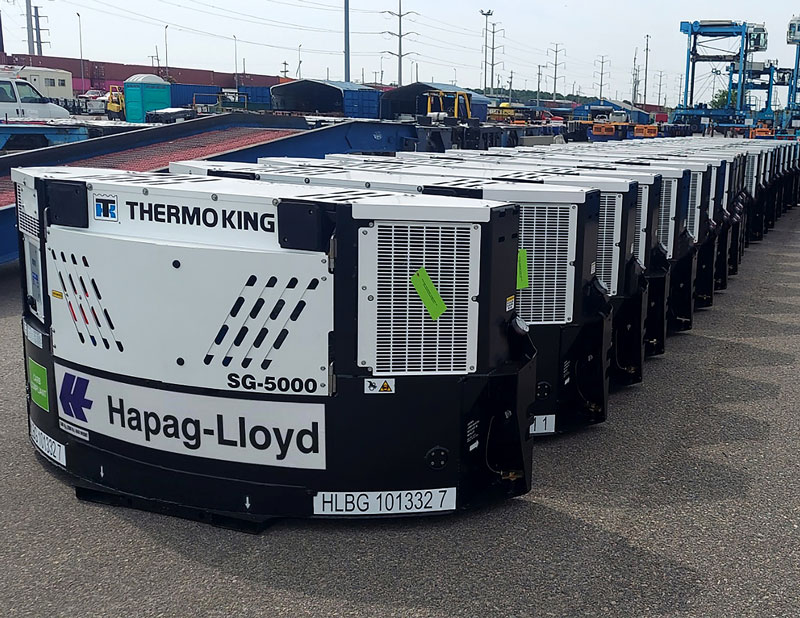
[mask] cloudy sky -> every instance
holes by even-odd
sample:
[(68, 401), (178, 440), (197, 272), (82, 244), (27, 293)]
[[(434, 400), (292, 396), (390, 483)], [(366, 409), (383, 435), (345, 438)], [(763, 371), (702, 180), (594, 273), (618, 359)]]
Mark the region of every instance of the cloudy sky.
[[(604, 96), (630, 98), (634, 53), (644, 78), (645, 34), (650, 34), (648, 102), (655, 102), (660, 78), (662, 99), (674, 105), (685, 63), (686, 37), (678, 32), (681, 20), (728, 19), (765, 23), (770, 34), (769, 51), (757, 55), (756, 60), (777, 59), (783, 67), (793, 67), (794, 49), (785, 44), (786, 27), (794, 5), (786, 0), (748, 1), (669, 0), (662, 2), (619, 0), (604, 3), (567, 0), (540, 1), (402, 0), (404, 31), (413, 32), (404, 38), (404, 82), (419, 71), (420, 79), (460, 83), (465, 88), (482, 86), (483, 9), (495, 11), (490, 21), (497, 22), (495, 77), (506, 87), (512, 70), (514, 88), (536, 88), (538, 65), (544, 65), (542, 88), (552, 88), (554, 45), (559, 44), (558, 90), (564, 92), (597, 93), (600, 55), (607, 57)], [(43, 14), (48, 16), (45, 54), (79, 57), (77, 11), (82, 17), (84, 58), (149, 64), (158, 47), (159, 62), (164, 63), (164, 34), (167, 27), (169, 65), (234, 71), (234, 35), (238, 40), (238, 57), (249, 72), (277, 74), (287, 62), (288, 76), (297, 76), (299, 50), (302, 77), (343, 79), (343, 0), (139, 0), (135, 2), (105, 2), (98, 0), (41, 0)], [(381, 79), (387, 84), (397, 79), (397, 58), (386, 52), (397, 52), (396, 26), (397, 0), (351, 0), (351, 79)], [(4, 1), (1, 5), (6, 51), (25, 53), (24, 0)], [(726, 79), (712, 74), (707, 64), (698, 74), (698, 99), (707, 100)], [(779, 99), (785, 103), (785, 89), (780, 89)]]

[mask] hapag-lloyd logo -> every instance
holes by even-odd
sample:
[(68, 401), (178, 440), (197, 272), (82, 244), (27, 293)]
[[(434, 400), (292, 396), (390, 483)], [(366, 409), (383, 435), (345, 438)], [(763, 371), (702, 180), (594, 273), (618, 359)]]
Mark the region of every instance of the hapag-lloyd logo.
[(166, 388), (155, 388), (87, 374), (55, 364), (60, 420), (89, 432), (83, 439), (90, 440), (93, 433), (141, 447), (185, 455), (266, 466), (322, 470), (326, 468), (325, 404), (244, 398), (221, 395), (203, 395)]
[(87, 422), (87, 418), (85, 410), (90, 410), (94, 402), (86, 397), (89, 384), (89, 380), (67, 372), (64, 375), (59, 395), (59, 401), (61, 404), (64, 414), (82, 422)]
[(324, 470), (326, 466), (325, 405), (318, 403), (294, 402), (196, 394), (168, 389), (160, 389), (86, 374), (55, 364), (60, 420), (94, 433), (141, 447), (206, 458), (260, 465)]

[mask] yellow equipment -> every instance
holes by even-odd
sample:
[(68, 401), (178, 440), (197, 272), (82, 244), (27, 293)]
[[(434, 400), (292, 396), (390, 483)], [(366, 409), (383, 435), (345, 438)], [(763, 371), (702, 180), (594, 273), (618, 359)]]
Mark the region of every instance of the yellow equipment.
[(111, 85), (109, 91), (108, 99), (106, 107), (107, 115), (109, 119), (114, 119), (125, 120), (126, 116), (125, 103), (125, 99), (123, 87), (116, 85)]
[[(471, 118), (471, 111), (469, 95), (465, 92), (461, 91), (451, 92), (446, 92), (439, 90), (426, 91), (422, 96), (426, 97), (427, 105), (427, 114), (434, 112), (444, 112), (453, 117), (458, 118), (462, 117), (466, 119)], [(448, 111), (450, 99), (453, 101), (452, 114)], [(460, 103), (463, 99), (464, 113), (460, 113), (461, 110)], [(438, 109), (434, 109), (434, 101), (438, 101)]]

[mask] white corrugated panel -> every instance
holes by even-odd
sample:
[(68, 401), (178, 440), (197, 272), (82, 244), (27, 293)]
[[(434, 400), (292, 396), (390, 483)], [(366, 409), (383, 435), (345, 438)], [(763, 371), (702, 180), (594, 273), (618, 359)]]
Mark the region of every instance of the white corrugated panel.
[(529, 288), (518, 290), (516, 296), (517, 313), (529, 324), (567, 323), (572, 321), (573, 313), (575, 270), (574, 266), (577, 234), (577, 205), (558, 204), (554, 205), (521, 205), (519, 247), (526, 250), (529, 280)]
[[(475, 371), (477, 343), (478, 296), (480, 273), (480, 226), (468, 224), (444, 224), (380, 221), (371, 228), (363, 228), (359, 238), (359, 291), (358, 356), (360, 365), (371, 367), (375, 375), (461, 374)], [(436, 320), (432, 319), (411, 281), (411, 277), (422, 267), (426, 270), (448, 309)]]

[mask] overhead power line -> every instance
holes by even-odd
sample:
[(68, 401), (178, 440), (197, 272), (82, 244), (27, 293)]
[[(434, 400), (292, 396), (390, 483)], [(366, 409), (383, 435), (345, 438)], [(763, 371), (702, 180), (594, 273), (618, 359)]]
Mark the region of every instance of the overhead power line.
[[(164, 20), (139, 13), (115, 5), (111, 5), (95, 0), (90, 0), (107, 8), (99, 8), (71, 0), (64, 0), (65, 3), (92, 11), (151, 25), (157, 24), (161, 26), (168, 25), (173, 29), (193, 34), (215, 38), (221, 40), (234, 41), (234, 37), (187, 26), (174, 22)], [(259, 41), (252, 41), (239, 38), (238, 42), (265, 48), (296, 51), (296, 47), (270, 44)], [(303, 48), (306, 53), (329, 55), (339, 55), (342, 52), (319, 49)], [(357, 52), (352, 55), (365, 56), (375, 56), (375, 53), (367, 52)], [(130, 15), (120, 15), (121, 11)]]

